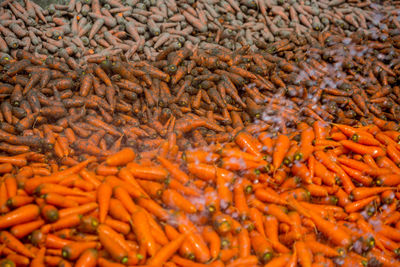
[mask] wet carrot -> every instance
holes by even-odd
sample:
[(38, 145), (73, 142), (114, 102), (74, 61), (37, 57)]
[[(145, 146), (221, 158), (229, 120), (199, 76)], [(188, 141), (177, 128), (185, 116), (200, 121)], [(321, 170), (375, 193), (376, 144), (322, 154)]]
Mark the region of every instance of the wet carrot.
[(134, 160), (135, 159), (135, 155), (134, 151), (130, 148), (126, 148), (121, 150), (115, 154), (108, 157), (107, 157), (106, 161), (107, 165), (112, 166), (124, 165)]
[(25, 245), (10, 233), (7, 231), (3, 231), (1, 232), (0, 233), (0, 241), (8, 247), (13, 250), (27, 257), (31, 258), (35, 258), (35, 256), (33, 252), (24, 246)]
[(77, 266), (84, 267), (96, 266), (97, 262), (98, 253), (97, 250), (93, 249), (88, 249), (84, 252), (83, 252), (77, 261), (75, 265)]
[(128, 260), (128, 252), (114, 239), (110, 237), (107, 233), (102, 230), (103, 228), (99, 227), (99, 233), (98, 231), (99, 236), (99, 240), (102, 245), (107, 252), (111, 255), (112, 259), (116, 261), (125, 264)]
[(289, 138), (285, 135), (279, 135), (275, 143), (272, 163), (275, 170), (281, 165), (286, 154), (289, 148)]
[(176, 238), (169, 243), (165, 246), (160, 249), (153, 257), (149, 259), (148, 264), (151, 265), (156, 266), (161, 264), (167, 261), (179, 248), (185, 239), (187, 235), (182, 234)]

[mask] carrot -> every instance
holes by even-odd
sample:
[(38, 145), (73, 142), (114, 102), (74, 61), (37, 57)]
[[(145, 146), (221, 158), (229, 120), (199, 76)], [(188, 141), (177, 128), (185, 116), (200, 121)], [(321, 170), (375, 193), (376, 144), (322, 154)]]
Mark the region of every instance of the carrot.
[(344, 188), (347, 193), (350, 193), (355, 187), (354, 185), (346, 173), (329, 157), (329, 155), (322, 151), (317, 151), (314, 153), (317, 160), (319, 161), (329, 169), (335, 172), (339, 177), (340, 178)]
[[(125, 263), (128, 261), (128, 251), (127, 251), (114, 239), (112, 237), (102, 230), (103, 228), (99, 226), (98, 231), (99, 240), (102, 245), (107, 252), (111, 255), (112, 259), (113, 259), (118, 262)], [(103, 263), (104, 264), (107, 262)], [(107, 265), (102, 265), (105, 266)]]
[(134, 160), (135, 158), (135, 152), (130, 148), (124, 148), (115, 154), (110, 156), (106, 158), (106, 164), (110, 166), (115, 166), (124, 165)]
[(98, 77), (101, 80), (108, 86), (112, 87), (113, 86), (109, 77), (108, 76), (100, 66), (96, 64), (95, 66), (94, 64), (94, 71), (95, 73)]
[(58, 220), (59, 218), (59, 212), (56, 207), (55, 207), (51, 205), (45, 205), (41, 207), (41, 214), (43, 218), (44, 218), (46, 222), (51, 223), (52, 223)]
[[(132, 202), (131, 197), (137, 197), (142, 196), (141, 192), (138, 192), (139, 190), (135, 188), (131, 187), (125, 183), (120, 181), (118, 181), (114, 184), (113, 185), (111, 181), (112, 180), (108, 179), (106, 181), (111, 184), (114, 188), (114, 195), (115, 195), (117, 199), (121, 200), (124, 205), (128, 210), (128, 211), (132, 212), (135, 210), (135, 206)], [(140, 191), (144, 190), (140, 188), (140, 189)], [(141, 185), (137, 185), (138, 187)]]
[(339, 252), (331, 247), (314, 240), (309, 240), (305, 241), (306, 246), (310, 249), (312, 253), (316, 254), (317, 253), (321, 253), (328, 257), (334, 257), (339, 256)]
[(34, 221), (17, 225), (13, 226), (10, 230), (11, 233), (17, 238), (21, 238), (26, 236), (33, 232), (35, 230), (39, 228), (43, 225), (44, 225), (44, 221), (40, 219), (35, 221)]
[(277, 252), (284, 253), (291, 251), (279, 241), (278, 236), (278, 219), (271, 215), (264, 218), (265, 222), (265, 232), (268, 239), (271, 243), (272, 246)]
[(189, 201), (183, 196), (176, 191), (172, 189), (165, 189), (162, 195), (162, 199), (165, 204), (173, 208), (179, 209), (184, 211), (188, 213), (196, 213), (197, 211), (196, 207)]
[(190, 151), (191, 150), (186, 150), (182, 155), (183, 160), (184, 160), (188, 163), (194, 163), (192, 162), (203, 163), (212, 163), (216, 162), (219, 158), (219, 156), (217, 154), (210, 152), (200, 150), (196, 150)]
[(46, 251), (46, 248), (44, 247), (42, 247), (39, 251), (36, 256), (32, 261), (30, 266), (35, 267), (45, 266), (44, 260)]
[(225, 266), (230, 267), (247, 266), (251, 266), (257, 264), (258, 260), (258, 259), (256, 256), (252, 255), (250, 256), (245, 257), (241, 257), (239, 258), (234, 260)]
[(289, 142), (290, 142), (289, 138), (285, 135), (279, 135), (277, 139), (274, 147), (272, 163), (275, 170), (280, 167), (280, 166), (282, 163), (285, 156), (289, 149)]
[(271, 261), (264, 265), (264, 267), (281, 267), (286, 266), (290, 259), (290, 255), (288, 254), (282, 254), (277, 257), (273, 258)]
[(75, 265), (75, 266), (80, 267), (95, 267), (97, 264), (98, 253), (97, 250), (93, 249), (87, 249), (87, 250), (83, 252), (77, 261)]
[(318, 230), (325, 234), (332, 242), (338, 245), (344, 246), (348, 246), (351, 242), (349, 234), (344, 231), (336, 226), (332, 223), (324, 219), (319, 215), (315, 212), (311, 210), (307, 210), (299, 203), (295, 200), (290, 200), (289, 205), (291, 206), (304, 216), (309, 217), (315, 224)]
[(101, 257), (98, 260), (98, 265), (101, 267), (121, 267), (126, 266), (126, 265), (118, 263), (113, 262)]
[(75, 242), (67, 245), (62, 248), (62, 257), (68, 260), (74, 260), (78, 258), (85, 250), (98, 247), (97, 246), (97, 242)]
[(366, 207), (368, 205), (373, 201), (377, 199), (376, 195), (371, 197), (368, 197), (351, 203), (347, 205), (344, 207), (346, 212), (349, 213), (355, 212)]
[(209, 226), (208, 226), (204, 228), (202, 232), (202, 235), (204, 239), (208, 244), (210, 248), (210, 254), (213, 259), (216, 259), (219, 255), (221, 248), (221, 240), (218, 234)]
[(358, 131), (360, 132), (356, 132), (351, 136), (351, 140), (358, 143), (366, 145), (377, 146), (381, 145), (380, 144), (380, 142), (374, 138), (372, 134), (369, 134), (368, 132)]
[(356, 153), (363, 154), (368, 154), (374, 157), (375, 158), (379, 156), (383, 156), (387, 153), (384, 150), (379, 147), (371, 146), (367, 146), (355, 143), (355, 142), (348, 140), (343, 140), (339, 142), (345, 147)]
[(123, 235), (127, 235), (130, 231), (130, 225), (121, 221), (112, 219), (111, 217), (107, 217), (104, 223), (104, 224), (109, 226), (116, 231), (123, 234)]
[(255, 195), (259, 200), (277, 204), (282, 205), (286, 205), (287, 203), (287, 201), (281, 198), (278, 193), (276, 193), (273, 189), (269, 188), (265, 188), (263, 189), (258, 189), (255, 191)]
[(142, 166), (135, 163), (128, 163), (127, 167), (134, 177), (142, 179), (155, 180), (162, 180), (168, 177), (168, 172), (163, 168), (154, 166), (152, 167)]
[(52, 205), (62, 208), (78, 207), (78, 203), (63, 196), (58, 194), (52, 193), (48, 193), (50, 194), (45, 194), (41, 196), (48, 204)]
[(237, 134), (234, 139), (238, 146), (243, 150), (257, 157), (261, 157), (260, 151), (262, 146), (261, 145), (258, 141), (258, 140), (251, 136), (249, 133), (242, 131)]
[(64, 178), (70, 175), (78, 172), (87, 166), (89, 163), (94, 161), (94, 158), (90, 158), (72, 167), (62, 171), (55, 173), (50, 176), (42, 177), (36, 177), (38, 178), (28, 180), (25, 184), (25, 190), (29, 193), (31, 193), (41, 184), (48, 182), (52, 183), (53, 182), (55, 183), (60, 181)]
[(182, 234), (176, 238), (166, 245), (161, 248), (153, 257), (148, 260), (148, 264), (152, 266), (158, 266), (165, 262), (167, 262), (169, 258), (171, 258), (179, 248), (182, 244), (186, 237), (186, 234)]
[(311, 267), (312, 263), (312, 253), (306, 243), (302, 241), (298, 241), (294, 244), (294, 248), (296, 252), (298, 255), (298, 259), (300, 263), (301, 266), (307, 266)]
[(59, 213), (60, 218), (62, 218), (75, 214), (81, 214), (79, 215), (85, 214), (94, 210), (97, 208), (98, 208), (98, 204), (95, 202), (90, 202), (88, 203), (87, 203), (77, 207), (67, 208), (60, 210)]
[(97, 192), (97, 201), (99, 205), (99, 220), (102, 224), (105, 220), (109, 209), (111, 196), (112, 194), (112, 190), (111, 186), (107, 183), (103, 183), (98, 187)]
[(70, 215), (60, 219), (57, 221), (51, 224), (50, 225), (50, 229), (54, 231), (67, 228), (74, 227), (80, 224), (81, 219), (81, 215), (75, 214), (71, 214), (73, 215)]
[(350, 195), (351, 195), (352, 198), (357, 201), (358, 200), (364, 199), (369, 197), (372, 196), (379, 194), (388, 190), (391, 190), (395, 188), (391, 187), (369, 187), (371, 188), (363, 187), (360, 187), (353, 189)]
[(115, 219), (124, 222), (128, 223), (131, 222), (131, 218), (130, 215), (121, 202), (121, 201), (118, 200), (114, 198), (111, 198), (110, 200), (109, 211), (110, 216)]
[(211, 165), (205, 164), (200, 163), (200, 164), (193, 163), (189, 163), (188, 162), (187, 167), (190, 173), (197, 176), (197, 177), (206, 181), (214, 181), (216, 178), (216, 169), (215, 167)]
[(31, 221), (37, 218), (40, 212), (39, 208), (37, 205), (31, 204), (27, 204), (29, 205), (22, 206), (12, 211), (1, 217), (0, 218), (0, 229), (4, 229), (15, 225)]
[(10, 233), (7, 231), (1, 231), (0, 234), (0, 239), (1, 243), (5, 244), (7, 247), (13, 250), (18, 253), (30, 258), (35, 258), (35, 254), (30, 250), (24, 246), (25, 245)]
[(150, 232), (150, 226), (147, 221), (147, 217), (146, 213), (142, 210), (137, 210), (132, 216), (132, 223), (133, 229), (135, 233), (138, 238), (140, 245), (146, 247), (147, 252), (150, 256), (154, 256), (155, 255), (157, 251), (157, 247), (154, 239)]
[(162, 157), (157, 157), (158, 161), (160, 161), (160, 162), (164, 168), (166, 168), (168, 171), (172, 176), (174, 178), (180, 182), (184, 184), (188, 182), (189, 180), (189, 178), (187, 174), (181, 170), (180, 170), (178, 166), (174, 164), (167, 159)]

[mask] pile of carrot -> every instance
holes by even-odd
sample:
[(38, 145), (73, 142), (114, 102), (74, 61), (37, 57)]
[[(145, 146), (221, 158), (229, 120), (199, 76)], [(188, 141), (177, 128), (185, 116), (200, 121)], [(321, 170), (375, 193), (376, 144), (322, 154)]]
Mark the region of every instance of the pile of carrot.
[(143, 1), (135, 0), (80, 0), (60, 1), (45, 8), (40, 6), (31, 0), (18, 1), (14, 0), (5, 0), (0, 3), (0, 52), (14, 54), (19, 48), (45, 56), (67, 54), (75, 57), (80, 64), (86, 64), (87, 60), (95, 56), (112, 56), (122, 52), (128, 59), (139, 60), (154, 60), (157, 54), (170, 45), (183, 46), (190, 48), (197, 44), (204, 48), (211, 44), (235, 50), (249, 44), (255, 51), (259, 43), (270, 43), (286, 39), (292, 34), (307, 35), (313, 31), (321, 32), (338, 27), (343, 35), (359, 31), (367, 33), (373, 33), (380, 30), (382, 24), (393, 24), (398, 27), (398, 1), (350, 0), (322, 0), (316, 1), (294, 0), (287, 1), (279, 0), (230, 0), (226, 1), (210, 0), (193, 1), (171, 0)]
[(178, 133), (178, 145), (182, 150), (188, 147), (230, 141), (237, 132), (256, 123), (265, 129), (285, 133), (290, 133), (290, 128), (302, 121), (336, 122), (352, 126), (359, 121), (365, 124), (387, 125), (388, 130), (398, 130), (400, 89), (396, 77), (400, 74), (399, 63), (396, 59), (399, 35), (395, 29), (384, 30), (375, 35), (367, 35), (357, 32), (345, 38), (337, 31), (314, 33), (307, 38), (293, 34), (289, 39), (273, 43), (265, 47), (266, 51), (252, 52), (249, 45), (233, 52), (223, 48), (194, 49), (170, 47), (158, 55), (156, 62), (140, 61), (136, 62), (128, 61), (122, 56), (92, 58), (86, 68), (81, 68), (72, 57), (66, 56), (61, 60), (50, 56), (43, 59), (23, 50), (18, 50), (14, 58), (4, 56), (1, 61), (0, 91), (3, 100), (0, 107), (0, 150), (13, 154), (22, 153), (32, 149), (53, 155), (70, 165), (76, 164), (80, 152), (103, 156), (127, 146), (143, 151), (156, 151), (167, 136), (174, 131)]
[(316, 121), (312, 125), (302, 122), (289, 134), (272, 134), (259, 127), (250, 132), (241, 131), (229, 142), (184, 150), (177, 149), (176, 135), (171, 136), (159, 150), (157, 155), (137, 153), (129, 147), (102, 158), (87, 156), (74, 166), (58, 165), (54, 159), (47, 160), (43, 154), (31, 152), (9, 157), (0, 156), (0, 170), (3, 174), (0, 185), (0, 254), (3, 259), (0, 266), (143, 266), (373, 266), (395, 266), (399, 264), (400, 214), (398, 209), (400, 178), (400, 133), (377, 124), (350, 126), (342, 124), (329, 124)]

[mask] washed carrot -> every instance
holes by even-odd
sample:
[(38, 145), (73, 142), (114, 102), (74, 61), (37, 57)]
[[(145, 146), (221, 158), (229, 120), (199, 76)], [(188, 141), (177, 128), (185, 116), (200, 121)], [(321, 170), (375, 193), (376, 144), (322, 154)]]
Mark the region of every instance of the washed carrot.
[(328, 238), (332, 240), (335, 244), (344, 246), (348, 246), (350, 243), (350, 236), (345, 232), (330, 222), (324, 219), (319, 215), (313, 211), (304, 209), (298, 202), (294, 200), (290, 200), (289, 204), (294, 206), (292, 207), (294, 208), (300, 213), (304, 216), (308, 217), (314, 222), (316, 226), (320, 231), (328, 236)]
[(1, 231), (0, 234), (0, 239), (1, 243), (6, 244), (7, 247), (13, 250), (18, 253), (30, 258), (35, 258), (35, 254), (30, 250), (24, 246), (25, 245), (10, 233), (7, 231)]
[(164, 169), (165, 167), (172, 176), (174, 178), (180, 182), (184, 184), (188, 182), (189, 180), (189, 178), (187, 174), (181, 170), (180, 171), (179, 167), (174, 164), (167, 159), (161, 157), (157, 157), (158, 161), (163, 165)]
[(55, 206), (49, 205), (45, 205), (41, 207), (41, 214), (44, 220), (48, 223), (52, 223), (58, 220), (60, 216), (59, 217), (59, 212), (57, 208)]
[(371, 188), (363, 187), (358, 187), (360, 188), (355, 188), (351, 193), (352, 198), (355, 200), (359, 200), (372, 196), (379, 194), (388, 190), (392, 190), (394, 188), (390, 187), (369, 187)]
[(115, 188), (114, 186), (113, 194), (115, 198), (119, 200), (129, 213), (133, 214), (134, 212), (138, 210), (138, 208), (134, 202), (133, 201), (128, 192), (124, 188), (120, 186), (116, 186)]
[(135, 152), (130, 148), (126, 148), (121, 150), (115, 154), (110, 156), (106, 158), (106, 164), (110, 166), (115, 166), (124, 165), (134, 160), (135, 158)]
[[(98, 234), (100, 242), (106, 251), (111, 255), (112, 259), (116, 261), (125, 264), (128, 260), (128, 251), (125, 250), (116, 240), (112, 238), (103, 231), (101, 227), (100, 226)], [(103, 266), (107, 266), (107, 262), (105, 262)]]
[(273, 158), (272, 162), (274, 169), (277, 169), (282, 163), (285, 156), (289, 148), (289, 138), (285, 135), (279, 135), (277, 139), (274, 147)]
[(11, 233), (17, 238), (22, 238), (28, 235), (34, 231), (35, 230), (41, 227), (45, 223), (43, 220), (39, 219), (34, 221), (21, 224), (13, 226), (10, 230)]
[(301, 266), (312, 266), (312, 253), (311, 251), (303, 241), (298, 241), (294, 244), (294, 248), (296, 252), (298, 255), (298, 259), (300, 263)]
[(30, 266), (35, 267), (45, 266), (45, 262), (44, 261), (45, 257), (46, 249), (45, 247), (42, 247), (36, 255), (35, 259), (33, 260), (32, 261)]
[(234, 139), (238, 146), (246, 152), (247, 152), (254, 155), (254, 156), (261, 157), (261, 155), (259, 151), (261, 150), (261, 145), (258, 141), (258, 140), (251, 136), (249, 133), (243, 131), (238, 133)]
[(379, 147), (371, 146), (367, 146), (355, 143), (355, 142), (348, 140), (343, 140), (339, 142), (345, 147), (356, 153), (363, 154), (368, 154), (374, 157), (375, 158), (379, 156), (383, 156), (387, 153), (384, 150)]
[(28, 204), (28, 205), (20, 207), (0, 217), (0, 228), (3, 229), (19, 224), (31, 221), (37, 218), (40, 212), (39, 207), (36, 205), (32, 204)]
[(133, 229), (135, 233), (138, 238), (139, 242), (142, 246), (146, 247), (147, 252), (150, 256), (154, 256), (156, 254), (157, 250), (157, 246), (155, 241), (150, 232), (150, 226), (147, 221), (147, 217), (144, 211), (142, 210), (137, 210), (132, 216), (132, 223)]
[(190, 213), (196, 213), (197, 211), (196, 207), (189, 201), (183, 196), (176, 191), (172, 189), (165, 189), (162, 195), (163, 202), (170, 207), (185, 211), (185, 212)]
[(173, 240), (165, 246), (160, 249), (153, 257), (149, 259), (148, 264), (152, 266), (157, 266), (167, 261), (179, 248), (185, 239), (187, 235), (181, 234), (180, 236)]
[(111, 196), (112, 194), (112, 190), (111, 186), (107, 183), (103, 183), (98, 187), (97, 192), (97, 201), (99, 205), (99, 219), (100, 223), (104, 222), (107, 215), (109, 209)]
[(83, 252), (77, 261), (75, 265), (75, 266), (82, 267), (87, 267), (96, 266), (97, 262), (98, 254), (97, 250), (93, 249), (88, 249), (84, 252)]

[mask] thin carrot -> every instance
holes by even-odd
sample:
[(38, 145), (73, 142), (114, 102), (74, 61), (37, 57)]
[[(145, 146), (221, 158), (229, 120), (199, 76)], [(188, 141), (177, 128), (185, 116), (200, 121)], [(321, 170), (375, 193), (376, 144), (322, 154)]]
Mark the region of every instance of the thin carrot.
[(0, 218), (0, 229), (4, 229), (15, 225), (31, 221), (37, 218), (40, 212), (38, 205), (30, 204), (18, 208), (8, 213), (1, 217)]
[(99, 220), (102, 224), (105, 220), (109, 209), (111, 196), (112, 194), (112, 190), (111, 186), (107, 183), (103, 183), (98, 187), (97, 192), (97, 201), (99, 205)]
[(347, 233), (332, 223), (324, 219), (318, 214), (311, 210), (307, 210), (303, 207), (295, 200), (289, 200), (289, 204), (304, 216), (309, 217), (315, 224), (319, 231), (323, 233), (336, 244), (347, 247), (351, 243), (351, 239), (348, 233)]

